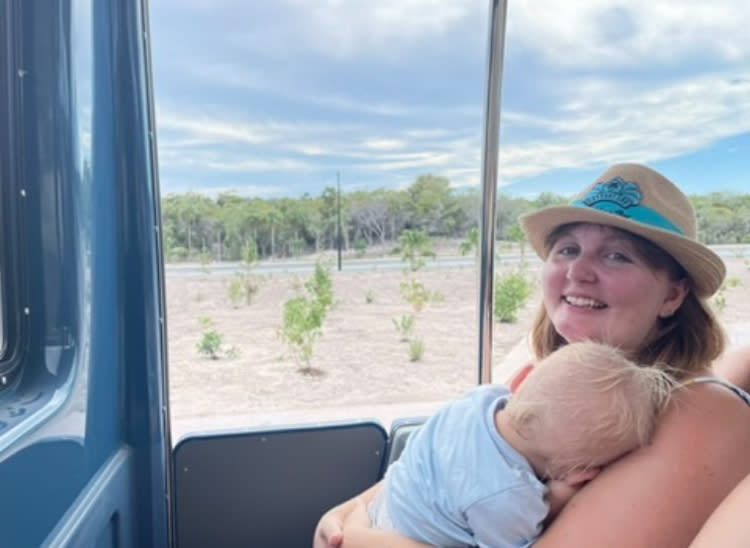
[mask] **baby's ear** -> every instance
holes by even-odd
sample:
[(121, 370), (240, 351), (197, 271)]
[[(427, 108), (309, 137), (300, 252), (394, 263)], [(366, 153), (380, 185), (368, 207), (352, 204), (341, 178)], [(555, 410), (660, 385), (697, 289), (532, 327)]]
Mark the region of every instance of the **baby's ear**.
[(519, 388), (528, 375), (533, 371), (535, 365), (527, 364), (519, 370), (512, 378), (509, 383), (509, 388), (512, 393), (517, 392)]
[(572, 471), (567, 474), (564, 479), (565, 483), (574, 488), (579, 488), (596, 477), (602, 469), (599, 467), (595, 467), (593, 468), (588, 468)]

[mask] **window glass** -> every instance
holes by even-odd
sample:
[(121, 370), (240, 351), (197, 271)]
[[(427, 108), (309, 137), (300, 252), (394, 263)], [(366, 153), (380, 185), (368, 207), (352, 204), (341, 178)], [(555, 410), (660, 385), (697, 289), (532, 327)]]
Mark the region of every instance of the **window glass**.
[[(422, 416), (450, 397), (459, 396), (477, 382), (477, 255), (472, 243), (478, 221), (486, 15), (484, 5), (456, 1), (431, 11), (396, 2), (339, 4), (339, 9), (314, 3), (241, 3), (221, 4), (158, 2), (150, 6), (167, 286), (171, 408), (175, 440), (188, 430), (375, 417), (387, 424), (393, 416)], [(196, 42), (188, 54), (183, 41), (187, 34)]]
[[(460, 396), (477, 382), (478, 279), (475, 231), (478, 224), (489, 2), (384, 0), (379, 2), (189, 2), (167, 0), (151, 3), (151, 23), (167, 287), (171, 409), (175, 439), (187, 431), (348, 418), (424, 415), (449, 398)], [(526, 338), (540, 298), (539, 261), (525, 243), (517, 221), (521, 213), (564, 202), (615, 161), (646, 162), (675, 178), (695, 200), (704, 239), (713, 245), (748, 243), (748, 207), (726, 205), (747, 189), (749, 51), (745, 35), (750, 15), (731, 0), (721, 0), (708, 7), (618, 6), (596, 1), (585, 9), (554, 1), (509, 4), (504, 56), (498, 202), (493, 378), (501, 383), (530, 357)], [(734, 325), (744, 320), (738, 284), (727, 286), (717, 302)], [(730, 280), (748, 269), (739, 262), (730, 269)]]
[[(12, 66), (12, 54), (0, 58), (0, 89), (5, 90), (0, 95), (0, 185), (4, 189), (0, 196), (0, 215), (4, 221), (3, 235), (0, 239), (0, 393), (10, 385), (18, 362), (13, 356), (13, 338), (17, 342), (16, 333), (9, 329), (9, 316), (17, 305), (17, 299), (9, 300), (9, 296), (13, 295), (13, 283), (15, 276), (13, 268), (17, 268), (11, 260), (13, 252), (18, 248), (17, 206), (18, 192), (15, 182), (12, 133), (15, 120), (13, 113), (14, 98), (11, 92), (14, 81)], [(4, 50), (12, 52), (12, 39), (7, 31), (11, 23), (9, 8), (4, 7), (0, 9), (0, 39)]]
[[(0, 119), (0, 176), (4, 187), (0, 200), (3, 228), (0, 247), (3, 353), (0, 363), (0, 381), (5, 380), (6, 393), (0, 393), (0, 451), (33, 430), (39, 438), (45, 435), (40, 425), (55, 415), (66, 424), (66, 434), (83, 436), (85, 425), (85, 386), (77, 372), (87, 367), (89, 295), (85, 285), (90, 281), (88, 255), (90, 233), (86, 211), (90, 189), (90, 156), (91, 100), (91, 1), (75, 0), (56, 10), (38, 10), (32, 3), (8, 2), (0, 10), (0, 23), (6, 31), (0, 39), (8, 40), (0, 63), (3, 92)], [(75, 406), (67, 405), (67, 414), (60, 412), (65, 404), (75, 400)]]

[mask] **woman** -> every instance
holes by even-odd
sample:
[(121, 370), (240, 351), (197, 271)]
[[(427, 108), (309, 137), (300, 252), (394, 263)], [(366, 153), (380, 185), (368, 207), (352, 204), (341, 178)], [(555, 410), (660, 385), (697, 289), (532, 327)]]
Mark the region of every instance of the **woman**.
[[(619, 347), (637, 362), (667, 367), (675, 376), (688, 382), (662, 420), (652, 444), (615, 462), (579, 491), (534, 546), (538, 548), (606, 547), (611, 548), (686, 547), (714, 508), (750, 470), (750, 404), (709, 375), (710, 365), (724, 350), (724, 335), (705, 300), (721, 286), (726, 267), (718, 256), (697, 241), (695, 214), (689, 200), (672, 182), (650, 168), (634, 164), (614, 165), (567, 206), (546, 208), (521, 219), (528, 240), (544, 262), (542, 270), (543, 302), (532, 329), (532, 343), (537, 358), (542, 358), (563, 344), (589, 339)], [(315, 533), (314, 548), (340, 545), (342, 536), (346, 547), (346, 518), (354, 507), (368, 502), (378, 490), (377, 484), (361, 495), (333, 509), (322, 518)], [(422, 545), (394, 535), (386, 540), (390, 547), (413, 547)]]

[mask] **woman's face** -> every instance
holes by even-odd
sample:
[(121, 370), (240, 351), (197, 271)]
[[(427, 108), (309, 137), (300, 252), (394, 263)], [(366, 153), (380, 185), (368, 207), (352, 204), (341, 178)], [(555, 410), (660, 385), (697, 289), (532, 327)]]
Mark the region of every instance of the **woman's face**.
[(673, 281), (666, 270), (653, 268), (644, 258), (633, 241), (623, 232), (606, 226), (593, 224), (575, 224), (556, 239), (543, 266), (542, 277), (544, 306), (557, 332), (568, 342), (591, 340), (617, 346), (628, 354), (635, 354), (650, 338), (657, 326), (659, 318), (669, 317), (679, 308), (688, 292), (687, 281)]

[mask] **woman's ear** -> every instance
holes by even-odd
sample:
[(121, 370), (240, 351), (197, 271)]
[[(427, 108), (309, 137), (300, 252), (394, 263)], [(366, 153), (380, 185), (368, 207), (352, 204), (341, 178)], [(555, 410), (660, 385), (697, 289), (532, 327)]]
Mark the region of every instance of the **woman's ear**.
[(670, 287), (659, 312), (659, 317), (664, 319), (671, 317), (680, 307), (689, 293), (690, 289), (689, 284), (687, 279), (684, 278), (675, 282)]
[(528, 375), (532, 372), (534, 368), (534, 364), (527, 364), (520, 369), (511, 379), (509, 383), (509, 388), (512, 393), (517, 392), (519, 388)]

